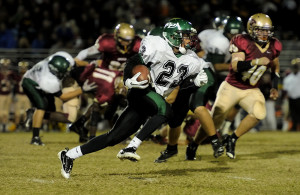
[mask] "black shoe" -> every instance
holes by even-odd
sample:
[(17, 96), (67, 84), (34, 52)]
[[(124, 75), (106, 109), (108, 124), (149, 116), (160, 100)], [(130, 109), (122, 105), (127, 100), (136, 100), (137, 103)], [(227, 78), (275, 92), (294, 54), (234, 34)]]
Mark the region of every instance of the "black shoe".
[(196, 160), (196, 153), (198, 146), (199, 145), (191, 143), (187, 146), (186, 151), (186, 160)]
[(218, 158), (220, 156), (224, 153), (224, 149), (222, 144), (219, 139), (215, 139), (211, 141), (212, 149), (213, 147), (214, 154), (213, 154), (215, 158)]
[(69, 149), (67, 147), (66, 149), (59, 152), (58, 155), (59, 160), (60, 158), (61, 164), (62, 165), (61, 172), (62, 176), (66, 178), (67, 179), (71, 178), (70, 177), (71, 172), (73, 167), (73, 163), (74, 159), (68, 157), (66, 154)]
[(161, 152), (161, 156), (157, 158), (154, 162), (157, 163), (166, 162), (168, 158), (172, 158), (171, 157), (178, 154), (178, 150), (177, 149), (175, 150), (169, 150), (167, 149)]
[(136, 148), (134, 147), (127, 147), (129, 148), (125, 148), (119, 151), (118, 155), (117, 153), (117, 158), (119, 158), (121, 160), (127, 159), (131, 161), (135, 162), (140, 160), (140, 156), (136, 153)]
[(35, 109), (33, 108), (29, 108), (31, 109), (27, 109), (26, 114), (26, 118), (23, 123), (26, 129), (31, 129), (32, 125), (33, 116)]
[(36, 137), (33, 137), (30, 144), (35, 145), (45, 146), (44, 145), (44, 144), (41, 140), (39, 136), (34, 136)]
[(89, 140), (88, 135), (88, 129), (86, 128), (82, 125), (82, 126), (75, 122), (76, 123), (74, 123), (69, 126), (69, 130), (74, 132), (78, 134), (79, 134), (79, 141), (80, 143), (84, 143), (88, 141)]
[(234, 140), (231, 136), (227, 136), (229, 137), (226, 139), (226, 147), (225, 145), (226, 149), (226, 154), (229, 158), (234, 159), (235, 159), (235, 148), (236, 140)]

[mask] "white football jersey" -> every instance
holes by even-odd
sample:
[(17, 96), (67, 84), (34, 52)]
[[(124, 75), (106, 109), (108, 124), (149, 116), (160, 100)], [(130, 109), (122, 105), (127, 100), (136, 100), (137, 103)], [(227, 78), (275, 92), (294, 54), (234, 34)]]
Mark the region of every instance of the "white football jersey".
[(150, 69), (150, 74), (153, 85), (157, 93), (163, 96), (163, 97), (167, 97), (173, 89), (177, 86), (187, 77), (191, 75), (198, 74), (207, 63), (202, 59), (197, 56), (196, 53), (191, 50), (187, 50), (187, 54), (176, 57), (172, 49), (164, 39), (158, 36), (147, 35), (142, 41), (139, 52), (141, 55), (145, 64), (151, 64)]
[(36, 82), (39, 86), (40, 89), (47, 93), (54, 93), (58, 92), (62, 89), (61, 86), (61, 82), (56, 76), (51, 73), (48, 67), (48, 58), (46, 58), (35, 65), (24, 74), (23, 78), (27, 78), (32, 80)]
[(200, 43), (202, 48), (205, 52), (205, 54), (202, 58), (206, 59), (206, 54), (209, 53), (224, 55), (225, 55), (224, 63), (228, 62), (230, 60), (231, 56), (230, 52), (229, 54), (229, 49), (230, 41), (223, 35), (223, 31), (218, 30), (214, 29), (208, 29), (201, 31), (198, 35), (199, 40), (200, 38), (201, 43)]

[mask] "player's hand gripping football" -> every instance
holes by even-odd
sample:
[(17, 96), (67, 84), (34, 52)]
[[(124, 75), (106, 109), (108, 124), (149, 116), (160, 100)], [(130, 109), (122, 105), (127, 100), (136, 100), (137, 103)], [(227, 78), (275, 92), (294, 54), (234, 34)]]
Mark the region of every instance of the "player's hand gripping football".
[(88, 78), (84, 83), (82, 87), (82, 90), (85, 92), (87, 92), (95, 90), (97, 87), (96, 83), (95, 82), (89, 83), (89, 82)]
[(208, 78), (207, 75), (203, 69), (198, 73), (198, 74), (194, 80), (194, 84), (198, 87), (200, 87), (204, 85), (208, 82)]
[(132, 88), (144, 89), (148, 87), (149, 85), (149, 84), (148, 80), (138, 81), (137, 82), (137, 78), (141, 75), (141, 72), (139, 72), (135, 74), (132, 78), (128, 78), (125, 82), (125, 84), (129, 89)]

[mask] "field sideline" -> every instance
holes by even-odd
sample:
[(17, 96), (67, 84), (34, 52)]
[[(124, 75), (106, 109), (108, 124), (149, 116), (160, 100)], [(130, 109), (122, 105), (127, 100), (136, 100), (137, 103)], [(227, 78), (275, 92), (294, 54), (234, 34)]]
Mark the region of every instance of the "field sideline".
[(0, 182), (0, 194), (272, 194), (300, 194), (300, 132), (270, 132), (248, 133), (238, 141), (236, 151), (237, 157), (234, 161), (224, 155), (217, 159), (212, 156), (212, 150), (210, 145), (200, 146), (197, 153), (197, 161), (185, 161), (185, 145), (179, 145), (179, 154), (165, 163), (157, 164), (153, 162), (165, 147), (148, 141), (144, 142), (137, 152), (142, 157), (140, 162), (120, 161), (115, 155), (126, 145), (120, 144), (92, 154), (87, 155), (74, 161), (74, 167), (70, 180), (64, 179), (60, 174), (60, 163), (56, 154), (65, 147), (71, 148), (78, 145), (78, 136), (73, 133), (61, 133), (57, 132), (43, 133), (42, 139), (46, 146), (30, 146), (31, 133), (21, 132), (14, 133), (0, 133)]

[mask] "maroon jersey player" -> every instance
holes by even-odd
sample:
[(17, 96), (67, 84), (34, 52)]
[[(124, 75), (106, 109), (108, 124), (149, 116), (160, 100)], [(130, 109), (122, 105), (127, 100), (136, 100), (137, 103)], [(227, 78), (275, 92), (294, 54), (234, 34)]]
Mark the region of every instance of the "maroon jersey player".
[[(217, 93), (217, 97), (212, 109), (214, 123), (217, 129), (221, 126), (229, 110), (238, 103), (248, 114), (241, 122), (235, 131), (230, 135), (225, 135), (223, 138), (224, 144), (226, 148), (226, 153), (229, 158), (234, 159), (235, 157), (235, 147), (237, 139), (246, 133), (251, 129), (256, 126), (259, 121), (266, 117), (265, 99), (262, 93), (258, 87), (262, 77), (265, 72), (271, 70), (273, 77), (273, 85), (270, 91), (270, 97), (275, 100), (278, 96), (277, 85), (278, 87), (279, 70), (279, 56), (282, 49), (282, 46), (279, 40), (273, 37), (273, 29), (272, 22), (269, 16), (261, 13), (258, 13), (251, 16), (248, 21), (247, 26), (248, 33), (237, 35), (231, 39), (229, 50), (231, 54), (231, 60), (230, 71), (226, 78), (222, 83)], [(206, 137), (200, 132), (195, 140), (201, 140)]]
[[(113, 34), (104, 34), (99, 37), (94, 45), (79, 52), (79, 53), (75, 58), (77, 65), (81, 66), (88, 65), (88, 62), (82, 60), (86, 59), (89, 56), (98, 54), (99, 56), (97, 63), (99, 67), (95, 69), (93, 74), (99, 74), (99, 71), (105, 72), (106, 71), (114, 74), (114, 71), (119, 71), (116, 77), (118, 76), (122, 76), (125, 64), (128, 58), (138, 53), (140, 45), (141, 38), (135, 35), (135, 31), (132, 25), (125, 23), (121, 23), (116, 26)], [(98, 80), (98, 90), (94, 94), (97, 101), (90, 107), (86, 113), (70, 126), (70, 130), (77, 131), (78, 128), (84, 128), (86, 133), (87, 131), (84, 126), (85, 121), (89, 118), (91, 118), (90, 127), (90, 138), (94, 138), (97, 125), (100, 119), (99, 116), (99, 111), (103, 110), (104, 105), (107, 105), (104, 116), (110, 123), (112, 125), (114, 121), (114, 115), (120, 104), (125, 102), (124, 90), (119, 90), (123, 93), (115, 93), (115, 86), (119, 86), (119, 88), (126, 88), (119, 85), (123, 83), (121, 78), (115, 79), (118, 81), (116, 85), (110, 85), (102, 78), (103, 83), (100, 83), (101, 79)], [(85, 72), (91, 72), (92, 68), (88, 66), (85, 70)], [(81, 83), (85, 76), (81, 75)], [(81, 140), (79, 141), (83, 142), (86, 140)]]
[(130, 57), (138, 52), (140, 46), (141, 38), (136, 35), (132, 25), (125, 23), (120, 23), (115, 27), (114, 34), (104, 34), (100, 36), (96, 41), (94, 45), (90, 47), (79, 52), (79, 54), (75, 58), (76, 63), (81, 64), (88, 64), (88, 62), (83, 62), (83, 60), (92, 55), (99, 54), (99, 58), (102, 62), (101, 66), (108, 69), (115, 70), (123, 71), (126, 60)]

